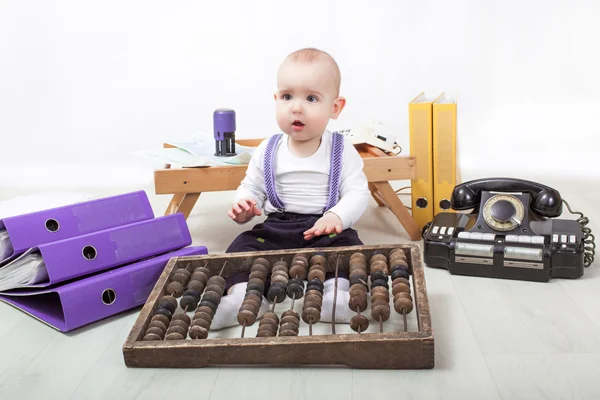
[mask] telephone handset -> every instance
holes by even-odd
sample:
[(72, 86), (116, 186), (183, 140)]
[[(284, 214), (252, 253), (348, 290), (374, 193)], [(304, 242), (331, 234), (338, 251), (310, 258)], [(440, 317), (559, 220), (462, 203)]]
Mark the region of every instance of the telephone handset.
[[(525, 180), (510, 178), (486, 178), (472, 181), (457, 185), (453, 191), (451, 199), (451, 207), (456, 210), (466, 210), (479, 206), (482, 191), (499, 192), (527, 192), (532, 196), (531, 209), (536, 213), (542, 216), (551, 217), (559, 217), (562, 213), (562, 199), (559, 192), (547, 186), (538, 183)], [(498, 212), (507, 211), (505, 207), (499, 207)]]
[[(466, 182), (456, 186), (451, 197), (451, 207), (456, 211), (473, 210), (469, 213), (441, 212), (423, 229), (424, 245), (424, 261), (432, 267), (445, 267), (452, 273), (513, 279), (547, 281), (553, 277), (576, 278), (583, 275), (583, 269), (593, 262), (595, 251), (594, 237), (590, 228), (586, 226), (589, 221), (582, 213), (573, 212), (557, 190), (535, 182), (511, 178), (487, 178)], [(577, 220), (557, 219), (562, 213), (563, 202), (570, 212), (582, 216)]]

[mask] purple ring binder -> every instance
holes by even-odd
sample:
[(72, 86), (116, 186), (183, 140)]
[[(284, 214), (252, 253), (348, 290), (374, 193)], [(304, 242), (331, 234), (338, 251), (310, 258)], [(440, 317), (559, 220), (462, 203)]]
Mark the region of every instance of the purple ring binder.
[(154, 218), (154, 214), (146, 194), (143, 190), (130, 193), (97, 199), (70, 205), (0, 219), (0, 231), (5, 230), (8, 234), (13, 253), (3, 260), (0, 258), (0, 266), (13, 259), (33, 247), (52, 242), (137, 222)]
[(117, 314), (144, 304), (169, 260), (173, 257), (207, 254), (207, 248), (203, 246), (195, 246), (181, 249), (123, 266), (117, 269), (104, 272), (71, 282), (45, 289), (27, 290), (17, 290), (0, 294), (0, 300), (28, 314), (54, 328), (62, 332), (67, 332)]

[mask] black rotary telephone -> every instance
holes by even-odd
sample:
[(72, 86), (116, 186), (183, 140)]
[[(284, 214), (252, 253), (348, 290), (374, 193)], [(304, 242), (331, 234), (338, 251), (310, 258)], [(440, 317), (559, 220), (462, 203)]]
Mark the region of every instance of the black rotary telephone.
[[(437, 214), (432, 222), (423, 228), (424, 248), (424, 261), (428, 266), (445, 268), (454, 274), (548, 282), (552, 278), (577, 278), (583, 276), (583, 269), (593, 262), (595, 251), (594, 237), (587, 225), (589, 221), (581, 212), (573, 212), (557, 190), (535, 182), (511, 178), (486, 178), (467, 182), (454, 187), (451, 199), (451, 208), (458, 211), (473, 209), (470, 213), (444, 212)], [(562, 213), (563, 202), (571, 213), (581, 215), (577, 220), (557, 219)]]

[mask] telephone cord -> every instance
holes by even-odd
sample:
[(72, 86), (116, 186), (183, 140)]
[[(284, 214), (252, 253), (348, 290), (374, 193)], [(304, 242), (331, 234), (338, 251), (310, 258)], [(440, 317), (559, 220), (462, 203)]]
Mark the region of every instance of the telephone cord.
[(584, 251), (584, 267), (589, 267), (592, 263), (594, 261), (596, 244), (595, 243), (595, 237), (592, 233), (591, 228), (587, 226), (589, 222), (589, 218), (584, 216), (584, 214), (578, 211), (572, 211), (568, 203), (563, 199), (562, 201), (566, 206), (571, 214), (579, 215), (581, 217), (576, 220), (581, 225), (583, 233)]

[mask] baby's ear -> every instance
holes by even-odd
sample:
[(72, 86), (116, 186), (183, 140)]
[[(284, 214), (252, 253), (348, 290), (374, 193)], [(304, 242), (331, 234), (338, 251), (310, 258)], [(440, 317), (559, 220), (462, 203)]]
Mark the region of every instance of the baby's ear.
[(338, 97), (335, 101), (333, 106), (331, 118), (333, 119), (337, 119), (345, 106), (347, 100), (343, 97)]

